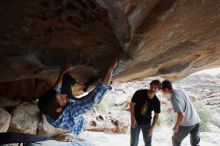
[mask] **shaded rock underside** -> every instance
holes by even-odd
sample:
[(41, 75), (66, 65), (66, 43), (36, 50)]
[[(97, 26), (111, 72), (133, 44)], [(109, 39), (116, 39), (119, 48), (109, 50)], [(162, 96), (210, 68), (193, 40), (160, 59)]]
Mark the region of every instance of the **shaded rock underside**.
[(220, 66), (220, 0), (116, 0), (98, 0), (94, 1), (90, 0), (41, 0), (37, 1), (19, 0), (10, 1), (2, 0), (0, 3), (1, 7), (0, 11), (1, 15), (0, 24), (0, 83), (0, 95), (10, 97), (19, 96), (37, 96), (50, 87), (53, 83), (58, 74), (60, 66), (64, 64), (70, 64), (76, 67), (71, 74), (82, 84), (90, 85), (100, 78), (114, 59), (119, 57), (120, 61), (114, 73), (114, 80), (122, 82), (158, 75), (173, 80), (181, 78), (196, 71), (208, 68)]

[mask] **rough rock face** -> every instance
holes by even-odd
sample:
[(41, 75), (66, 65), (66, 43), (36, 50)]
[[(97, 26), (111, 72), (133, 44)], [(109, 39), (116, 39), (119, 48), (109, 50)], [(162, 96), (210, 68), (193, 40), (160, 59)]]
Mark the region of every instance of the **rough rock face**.
[[(119, 65), (115, 72), (115, 80), (120, 81), (126, 81), (143, 78), (149, 76), (159, 75), (174, 80), (181, 78), (193, 72), (207, 68), (215, 67), (220, 65), (220, 0), (121, 0), (48, 0), (33, 1), (27, 0), (13, 0), (15, 1), (2, 0), (0, 3), (1, 7), (0, 11), (1, 15), (0, 32), (0, 63), (0, 81), (3, 82), (13, 81), (21, 79), (30, 79), (34, 86), (29, 86), (25, 82), (21, 86), (28, 86), (29, 92), (36, 88), (35, 79), (46, 80), (52, 79), (57, 76), (58, 70), (61, 65), (68, 63), (76, 67), (71, 74), (83, 84), (89, 85), (98, 79), (106, 70), (108, 66), (115, 58), (120, 57)], [(46, 89), (41, 89), (38, 93), (32, 92), (26, 96), (32, 96), (39, 95), (41, 91)], [(16, 95), (23, 95), (24, 91), (16, 90)]]
[(0, 108), (4, 108), (7, 109), (9, 108), (9, 109), (14, 107), (18, 105), (19, 103), (19, 101), (13, 100), (11, 100), (5, 97), (0, 97)]
[(220, 46), (219, 42), (220, 36), (220, 8), (219, 10), (220, 1), (216, 0), (211, 1), (205, 0), (160, 0), (146, 1), (126, 0), (116, 1), (110, 0), (100, 2), (108, 9), (113, 16), (112, 24), (115, 29), (116, 35), (119, 39), (122, 45), (123, 50), (128, 53), (131, 58), (130, 62), (125, 63), (121, 73), (116, 78), (120, 81), (124, 81), (134, 79), (138, 79), (144, 76), (163, 75), (168, 78), (173, 79), (181, 78), (195, 71), (214, 66), (219, 64), (219, 58)]
[(118, 41), (115, 36), (108, 19), (108, 12), (103, 8), (91, 0), (81, 1), (83, 0), (50, 0), (52, 1), (42, 0), (38, 1), (18, 0), (11, 2), (5, 0), (0, 2), (3, 7), (0, 11), (3, 14), (0, 26), (1, 38), (0, 37), (1, 60), (1, 66), (0, 81), (6, 81), (24, 78), (45, 77), (57, 72), (60, 66), (67, 63), (78, 66), (74, 72), (83, 72), (81, 82), (96, 79), (106, 68), (117, 54), (121, 54), (122, 51), (119, 46)]
[(22, 104), (16, 107), (12, 113), (12, 118), (10, 124), (10, 129), (8, 130), (12, 131), (26, 133), (32, 134), (36, 134), (38, 125), (39, 123), (39, 111), (36, 105), (26, 103), (22, 103)]
[(86, 113), (84, 117), (86, 122), (85, 126), (85, 130), (90, 131), (96, 131), (110, 133), (123, 133), (127, 131), (130, 123), (128, 121), (130, 120), (129, 115), (131, 114), (127, 111), (119, 110), (107, 110), (109, 111), (101, 110), (98, 111), (92, 110), (87, 113)]
[(0, 108), (0, 126), (1, 124), (0, 129), (0, 133), (3, 132), (7, 132), (7, 130), (8, 130), (11, 118), (11, 115), (6, 111), (2, 108)]

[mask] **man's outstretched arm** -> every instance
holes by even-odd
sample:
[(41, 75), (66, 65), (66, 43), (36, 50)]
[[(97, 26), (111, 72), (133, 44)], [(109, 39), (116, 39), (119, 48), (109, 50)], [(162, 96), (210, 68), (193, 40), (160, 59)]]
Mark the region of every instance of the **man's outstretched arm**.
[(54, 88), (58, 91), (60, 92), (62, 86), (62, 82), (64, 74), (70, 71), (71, 69), (72, 71), (72, 67), (66, 65), (61, 67), (59, 75), (57, 80), (55, 84), (54, 83)]
[(72, 112), (73, 115), (76, 116), (80, 114), (84, 114), (85, 113), (89, 110), (95, 106), (100, 103), (103, 97), (111, 88), (109, 86), (111, 82), (112, 77), (112, 73), (117, 64), (116, 60), (109, 68), (103, 79), (102, 83), (99, 83), (94, 90), (87, 95), (83, 97), (82, 98), (82, 99), (77, 101), (72, 104), (69, 105), (74, 107), (71, 108), (73, 109)]
[(103, 83), (105, 86), (109, 86), (111, 82), (112, 78), (112, 75), (113, 71), (117, 65), (117, 60), (115, 60), (111, 66), (109, 68), (103, 78)]

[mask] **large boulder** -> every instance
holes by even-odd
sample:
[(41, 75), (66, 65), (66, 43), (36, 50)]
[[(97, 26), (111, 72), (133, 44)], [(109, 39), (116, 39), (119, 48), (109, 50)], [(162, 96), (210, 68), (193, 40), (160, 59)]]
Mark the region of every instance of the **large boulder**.
[(0, 129), (0, 133), (3, 132), (7, 132), (7, 130), (8, 130), (11, 118), (11, 116), (7, 111), (2, 108), (0, 108), (0, 126), (1, 124)]
[(84, 82), (97, 79), (101, 74), (105, 70), (115, 57), (121, 56), (121, 60), (118, 71), (117, 79), (123, 81), (155, 75), (170, 75), (178, 78), (195, 71), (214, 66), (219, 65), (219, 42), (220, 24), (219, 20), (220, 8), (220, 0), (204, 0), (200, 1), (196, 0), (154, 0), (148, 1), (120, 0), (116, 1), (110, 0), (82, 0), (76, 1), (72, 0), (60, 1), (53, 0), (49, 1), (41, 1), (16, 0), (12, 1), (0, 1), (2, 7), (0, 11), (2, 15), (0, 27), (1, 36), (0, 40), (1, 60), (1, 66), (0, 81), (6, 81), (24, 78), (40, 77), (46, 77), (52, 73), (56, 73), (60, 65), (67, 63), (80, 66), (73, 72)]
[(96, 131), (110, 133), (123, 133), (127, 131), (130, 124), (130, 117), (128, 112), (123, 110), (113, 110), (109, 111), (105, 110), (92, 110), (84, 115), (86, 123), (85, 126), (85, 130), (92, 131)]
[[(67, 0), (63, 1), (55, 0), (45, 1), (15, 0), (11, 1), (3, 0), (0, 3), (1, 7), (0, 11), (1, 15), (0, 31), (1, 35), (0, 40), (1, 61), (0, 68), (0, 82), (8, 82), (23, 79), (32, 81), (23, 84), (22, 89), (29, 87), (29, 90), (19, 90), (18, 86), (12, 91), (7, 91), (15, 96), (37, 96), (42, 92), (30, 92), (35, 89), (34, 78), (44, 81), (58, 76), (60, 66), (64, 64), (70, 64), (76, 68), (70, 73), (82, 84), (90, 85), (99, 79), (105, 72), (116, 57), (120, 59), (118, 67), (115, 71), (113, 80), (121, 82), (159, 75), (172, 80), (176, 80), (199, 70), (219, 66), (220, 64), (220, 8), (220, 0), (148, 0), (144, 1), (130, 0)], [(18, 92), (25, 92), (25, 94), (17, 93)]]
[(16, 106), (20, 103), (18, 100), (14, 100), (4, 97), (0, 97), (0, 108), (12, 108)]
[(12, 112), (12, 118), (10, 124), (10, 131), (26, 133), (32, 134), (36, 134), (37, 133), (37, 129), (39, 122), (39, 111), (36, 105), (37, 104), (22, 103), (22, 104), (16, 107)]

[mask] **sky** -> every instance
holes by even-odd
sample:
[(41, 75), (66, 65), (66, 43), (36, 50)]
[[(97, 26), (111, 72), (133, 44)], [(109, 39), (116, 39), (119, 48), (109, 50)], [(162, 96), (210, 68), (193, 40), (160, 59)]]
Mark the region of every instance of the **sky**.
[(220, 67), (218, 68), (216, 68), (204, 70), (197, 72), (194, 74), (199, 74), (204, 73), (212, 75), (220, 74)]

